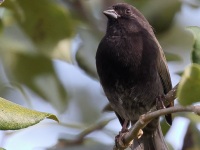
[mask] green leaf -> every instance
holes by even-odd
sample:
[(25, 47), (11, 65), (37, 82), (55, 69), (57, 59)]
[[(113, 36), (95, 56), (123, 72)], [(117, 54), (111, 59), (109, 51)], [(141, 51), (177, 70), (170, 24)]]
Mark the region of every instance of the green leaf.
[(196, 124), (200, 123), (200, 118), (197, 114), (193, 113), (183, 113), (185, 114), (181, 114), (181, 116), (186, 118), (190, 120), (192, 123)]
[(58, 122), (58, 120), (56, 116), (52, 114), (43, 112), (40, 112), (33, 110), (28, 109), (19, 105), (6, 100), (2, 98), (0, 98), (0, 130), (15, 130), (25, 128), (34, 125), (38, 123), (46, 118), (54, 120)]
[(57, 1), (51, 0), (34, 1), (20, 0), (15, 1), (7, 0), (4, 4), (3, 6), (12, 10), (15, 17), (17, 21), (21, 27), (32, 40), (36, 46), (39, 46), (40, 50), (50, 50), (61, 40), (70, 37), (74, 34), (75, 28), (75, 22), (67, 8), (63, 7), (63, 5)]
[(180, 56), (179, 55), (167, 52), (165, 52), (165, 54), (167, 61), (181, 61), (182, 60)]
[(192, 27), (187, 27), (188, 30), (192, 32), (194, 37), (194, 41), (192, 53), (191, 56), (192, 54), (192, 61), (193, 63), (197, 63), (200, 64), (200, 27), (190, 26)]
[(13, 52), (12, 54), (9, 54), (10, 59), (5, 60), (5, 65), (7, 69), (7, 72), (10, 73), (10, 78), (11, 82), (18, 83), (25, 85), (39, 96), (43, 98), (44, 100), (49, 101), (52, 105), (57, 110), (61, 113), (64, 112), (67, 106), (68, 95), (65, 89), (58, 78), (55, 72), (53, 64), (51, 59), (45, 56), (36, 54), (32, 54), (16, 53)]
[(191, 64), (193, 65), (188, 66), (185, 70), (181, 79), (180, 84), (179, 82), (178, 92), (177, 94), (180, 104), (185, 105), (189, 105), (196, 102), (200, 101), (200, 69), (200, 65), (196, 64)]

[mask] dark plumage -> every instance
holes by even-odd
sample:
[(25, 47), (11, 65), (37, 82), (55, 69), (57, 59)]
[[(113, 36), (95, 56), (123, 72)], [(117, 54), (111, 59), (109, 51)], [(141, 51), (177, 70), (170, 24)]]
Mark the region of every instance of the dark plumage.
[[(170, 77), (166, 63), (166, 60), (163, 51), (156, 38), (150, 25), (143, 15), (135, 8), (130, 5), (124, 3), (120, 3), (113, 6), (104, 12), (108, 19), (106, 34), (101, 41), (98, 47), (96, 55), (96, 65), (101, 84), (107, 97), (121, 124), (123, 125), (125, 121), (130, 122), (133, 124), (138, 120), (139, 116), (148, 112), (152, 107), (156, 105), (156, 98), (167, 93), (172, 87)], [(133, 149), (158, 150), (168, 149), (164, 141), (161, 129), (160, 130), (159, 117), (150, 123), (145, 127), (143, 136), (140, 139), (134, 140)], [(167, 121), (171, 124), (171, 115), (166, 116)]]

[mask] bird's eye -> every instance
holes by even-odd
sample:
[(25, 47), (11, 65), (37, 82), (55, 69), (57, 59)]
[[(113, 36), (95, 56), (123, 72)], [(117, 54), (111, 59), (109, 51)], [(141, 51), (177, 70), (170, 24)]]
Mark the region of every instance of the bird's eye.
[(131, 12), (131, 10), (130, 9), (126, 9), (125, 12), (128, 16)]

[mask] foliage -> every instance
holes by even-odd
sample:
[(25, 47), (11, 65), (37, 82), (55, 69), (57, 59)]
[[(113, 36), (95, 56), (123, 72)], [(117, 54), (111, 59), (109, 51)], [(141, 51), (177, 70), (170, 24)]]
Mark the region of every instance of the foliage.
[[(200, 78), (200, 31), (200, 27), (196, 27), (192, 26), (187, 28), (190, 32), (191, 31), (194, 37), (193, 48), (191, 52), (191, 58), (192, 64), (187, 67), (184, 71), (178, 88), (178, 92), (177, 94), (179, 101), (180, 104), (185, 105), (189, 105), (200, 102), (200, 96), (199, 92), (200, 88), (200, 82), (199, 84)], [(193, 115), (187, 115), (188, 117), (186, 118), (190, 119), (190, 123), (188, 126), (186, 134), (184, 138), (183, 147), (181, 148), (186, 149), (199, 149), (199, 142), (197, 142), (200, 138), (200, 133), (196, 125), (198, 124), (200, 120), (199, 117), (197, 117)], [(184, 116), (186, 115), (181, 115)]]
[[(109, 123), (112, 123), (106, 114), (102, 114), (101, 110), (107, 102), (106, 98), (100, 92), (96, 95), (95, 90), (100, 90), (99, 86), (93, 87), (88, 87), (95, 84), (98, 79), (95, 64), (95, 55), (98, 44), (105, 31), (106, 23), (106, 18), (103, 17), (102, 10), (117, 2), (122, 2), (119, 0), (61, 0), (57, 1), (51, 0), (34, 1), (20, 0), (7, 0), (0, 6), (0, 92), (2, 97), (21, 104), (31, 106), (39, 99), (40, 103), (50, 104), (59, 115), (60, 125), (71, 129), (64, 139), (59, 139), (57, 145), (48, 149), (58, 149), (58, 147), (72, 149), (66, 142), (70, 140), (71, 134), (78, 138), (82, 133), (91, 129), (91, 125), (97, 122), (103, 122), (100, 139), (107, 137), (113, 140), (118, 131), (113, 131), (113, 126), (109, 129)], [(152, 25), (161, 44), (166, 52), (167, 61), (177, 61), (184, 60), (182, 53), (184, 48), (188, 51), (191, 46), (188, 41), (192, 38), (182, 30), (180, 26), (176, 27), (174, 16), (180, 11), (180, 7), (185, 3), (178, 0), (161, 1), (153, 0), (139, 0), (141, 1), (125, 0), (139, 9), (145, 15)], [(199, 101), (199, 80), (199, 28), (195, 27), (188, 28), (195, 34), (194, 46), (191, 54), (193, 63), (198, 63), (198, 64), (193, 64), (186, 68), (183, 74), (179, 88), (178, 95), (180, 104), (185, 105), (191, 104)], [(99, 137), (98, 133), (92, 132), (93, 138), (86, 136), (82, 136), (82, 142), (73, 144), (73, 149), (111, 149), (112, 145), (108, 144), (104, 141), (95, 139), (94, 137)], [(64, 61), (64, 63), (74, 68), (79, 69), (79, 76), (77, 79), (64, 77), (64, 81), (60, 76), (63, 74), (74, 74), (71, 76), (77, 76), (70, 70), (63, 67), (60, 75), (58, 72), (58, 67), (54, 64), (58, 59)], [(20, 123), (24, 121), (12, 114), (15, 113), (12, 103), (3, 100), (4, 107), (11, 105), (7, 111), (12, 118), (17, 118)], [(50, 114), (42, 113), (33, 117), (35, 123), (46, 117), (54, 117)], [(193, 123), (192, 129), (200, 120), (194, 119), (194, 115), (177, 114), (187, 118)], [(11, 97), (13, 90), (18, 91), (18, 95), (22, 93), (24, 100), (18, 102), (19, 96)], [(164, 133), (168, 132), (168, 126), (162, 122)], [(88, 83), (79, 80), (83, 76), (87, 79)], [(76, 87), (77, 82), (83, 82), (80, 87)], [(78, 129), (83, 132), (70, 132)], [(200, 132), (197, 130), (190, 130), (193, 132)], [(67, 116), (64, 120), (62, 115)], [(94, 132), (98, 129), (92, 128)], [(178, 54), (174, 52), (178, 49)], [(29, 115), (24, 112), (23, 115)], [(7, 126), (3, 125), (2, 129)], [(89, 84), (90, 81), (94, 84)], [(57, 118), (50, 118), (55, 120)]]
[(46, 118), (52, 119), (56, 121), (58, 121), (57, 117), (53, 115), (48, 113), (40, 112), (32, 110), (22, 107), (21, 106), (8, 101), (2, 98), (0, 98), (0, 119), (1, 117), (0, 124), (0, 130), (15, 130), (25, 128), (36, 124), (42, 120)]
[(200, 101), (200, 92), (199, 94), (200, 88), (200, 27), (188, 27), (189, 30), (193, 33), (194, 37), (194, 41), (192, 53), (191, 52), (192, 60), (193, 64), (187, 67), (184, 72), (182, 76), (182, 78), (179, 85), (178, 96), (180, 104), (185, 105), (189, 105), (193, 103), (198, 102)]
[(191, 65), (185, 69), (184, 73), (182, 77), (181, 81), (179, 85), (178, 96), (180, 104), (185, 105), (189, 105), (193, 103), (198, 102), (200, 98), (200, 92), (199, 94), (200, 86), (200, 65), (196, 64), (193, 64)]

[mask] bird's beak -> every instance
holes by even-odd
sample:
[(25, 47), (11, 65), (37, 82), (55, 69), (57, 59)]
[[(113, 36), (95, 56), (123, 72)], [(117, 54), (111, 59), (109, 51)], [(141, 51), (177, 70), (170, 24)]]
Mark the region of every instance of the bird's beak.
[(113, 9), (109, 9), (104, 11), (103, 10), (104, 15), (105, 15), (110, 18), (116, 19), (120, 17), (119, 13), (118, 15), (117, 12)]

